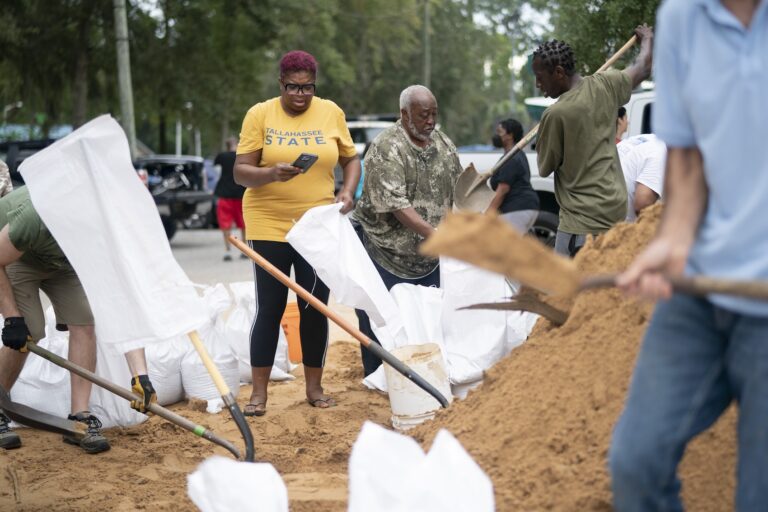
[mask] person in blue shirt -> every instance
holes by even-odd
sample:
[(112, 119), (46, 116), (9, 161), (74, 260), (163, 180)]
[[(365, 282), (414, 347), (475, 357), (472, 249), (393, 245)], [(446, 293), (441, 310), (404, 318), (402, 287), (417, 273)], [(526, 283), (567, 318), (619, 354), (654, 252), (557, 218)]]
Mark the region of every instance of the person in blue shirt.
[(687, 274), (746, 280), (768, 280), (768, 224), (764, 203), (768, 193), (768, 158), (764, 138), (768, 131), (768, 99), (763, 86), (768, 80), (768, 0), (667, 0), (658, 11), (656, 46), (654, 53), (657, 96), (654, 112), (654, 131), (668, 146), (665, 185), (665, 206), (656, 236), (617, 281), (626, 292), (659, 300), (640, 350), (625, 407), (614, 431), (609, 457), (615, 511), (682, 510), (677, 467), (690, 440), (711, 426), (734, 401), (738, 404), (738, 478), (735, 502), (738, 511), (765, 510), (768, 505), (768, 302), (717, 295), (694, 297), (673, 292), (669, 277)]

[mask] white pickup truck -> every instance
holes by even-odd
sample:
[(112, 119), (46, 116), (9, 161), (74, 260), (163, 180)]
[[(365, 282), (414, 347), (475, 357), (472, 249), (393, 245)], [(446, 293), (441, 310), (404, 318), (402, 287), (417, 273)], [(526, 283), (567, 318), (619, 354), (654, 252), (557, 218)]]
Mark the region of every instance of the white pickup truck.
[[(559, 208), (554, 195), (554, 180), (553, 175), (543, 178), (539, 176), (535, 150), (530, 147), (525, 150), (531, 173), (531, 185), (540, 197), (541, 211), (532, 230), (538, 238), (549, 245), (554, 246), (555, 233), (557, 229)], [(632, 94), (629, 102), (625, 105), (628, 115), (629, 123), (626, 137), (647, 133), (651, 133), (651, 112), (655, 94), (653, 90), (645, 90)], [(501, 150), (490, 152), (468, 152), (460, 151), (459, 156), (462, 167), (466, 168), (471, 162), (479, 172), (489, 171), (502, 155)]]

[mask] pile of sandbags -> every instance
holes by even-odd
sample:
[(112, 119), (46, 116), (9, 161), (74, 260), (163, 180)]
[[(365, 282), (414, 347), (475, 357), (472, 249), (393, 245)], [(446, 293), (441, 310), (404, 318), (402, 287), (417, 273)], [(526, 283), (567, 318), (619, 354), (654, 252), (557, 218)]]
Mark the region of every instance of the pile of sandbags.
[[(250, 328), (256, 309), (254, 286), (252, 282), (230, 284), (231, 293), (224, 284), (201, 288), (207, 314), (206, 322), (197, 332), (208, 353), (232, 392), (236, 394), (240, 383), (251, 383), (250, 360)], [(219, 400), (220, 394), (187, 335), (148, 344), (145, 348), (149, 376), (156, 390), (159, 405), (168, 405), (189, 398), (205, 400)], [(11, 397), (15, 401), (54, 415), (64, 417), (70, 413), (70, 372), (32, 354), (11, 391)], [(136, 425), (147, 417), (130, 409), (128, 402), (94, 385), (91, 397), (91, 409), (102, 421), (105, 427)], [(131, 376), (124, 356), (108, 346), (98, 345), (97, 375), (128, 389)], [(55, 330), (56, 321), (53, 309), (49, 307), (46, 313), (46, 337), (38, 342), (40, 346), (63, 357), (67, 357), (69, 333)], [(279, 345), (271, 378), (275, 380), (293, 379), (289, 372), (296, 367), (288, 361), (286, 338), (281, 328)]]

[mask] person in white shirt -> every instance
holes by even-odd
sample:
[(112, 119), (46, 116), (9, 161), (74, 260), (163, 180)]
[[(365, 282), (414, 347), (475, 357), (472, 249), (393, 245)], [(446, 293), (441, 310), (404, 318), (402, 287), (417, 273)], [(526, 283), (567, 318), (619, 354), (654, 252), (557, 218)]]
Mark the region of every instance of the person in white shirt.
[(628, 194), (627, 222), (634, 222), (641, 210), (653, 204), (662, 197), (666, 156), (666, 146), (660, 139), (653, 134), (643, 134), (630, 137), (620, 142), (617, 147)]

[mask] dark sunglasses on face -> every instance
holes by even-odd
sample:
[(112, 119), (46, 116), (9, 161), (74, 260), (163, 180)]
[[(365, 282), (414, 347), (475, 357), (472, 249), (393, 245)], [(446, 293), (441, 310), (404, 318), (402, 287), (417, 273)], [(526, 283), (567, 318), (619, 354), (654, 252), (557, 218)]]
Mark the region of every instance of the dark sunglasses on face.
[(288, 94), (304, 94), (311, 95), (315, 94), (316, 89), (316, 85), (313, 83), (301, 84), (287, 83), (283, 83), (283, 87)]

